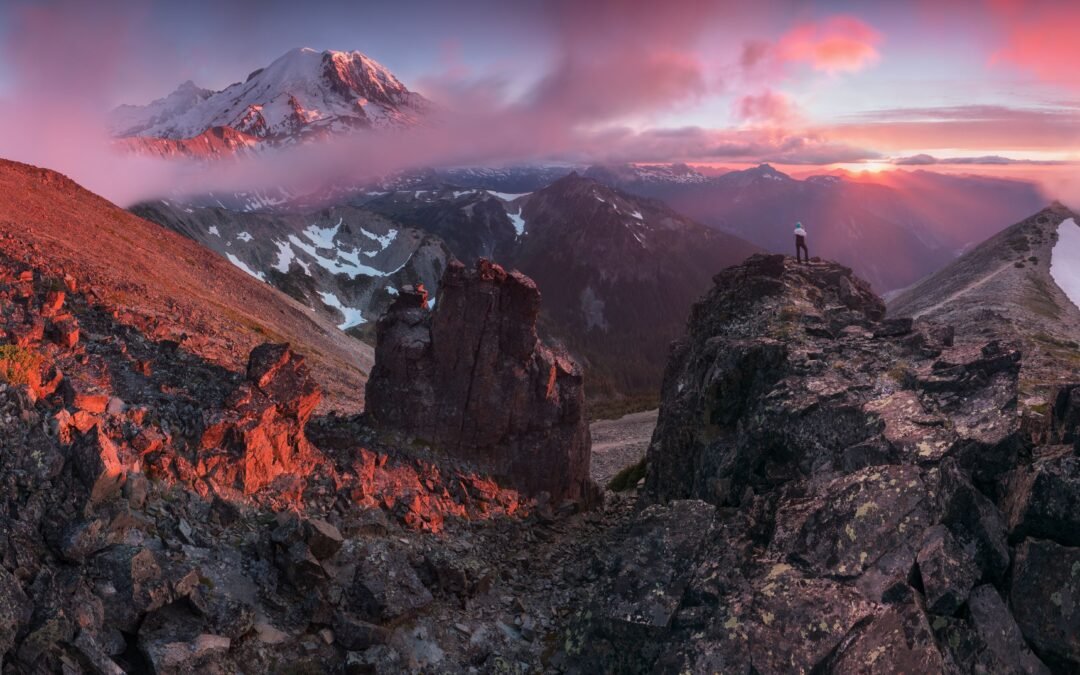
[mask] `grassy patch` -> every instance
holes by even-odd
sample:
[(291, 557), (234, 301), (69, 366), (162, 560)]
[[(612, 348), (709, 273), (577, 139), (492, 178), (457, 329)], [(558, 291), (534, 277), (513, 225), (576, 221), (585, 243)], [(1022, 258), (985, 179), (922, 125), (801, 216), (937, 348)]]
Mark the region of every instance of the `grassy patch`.
[(0, 349), (0, 379), (12, 385), (24, 385), (29, 384), (32, 375), (40, 366), (40, 357), (37, 353), (24, 348), (13, 345), (2, 345)]
[(607, 485), (608, 489), (615, 492), (621, 492), (635, 487), (639, 481), (645, 477), (646, 471), (646, 460), (643, 458), (642, 460), (621, 470), (611, 479)]
[(1049, 318), (1056, 319), (1060, 316), (1061, 309), (1054, 301), (1052, 297), (1051, 292), (1043, 278), (1035, 277), (1031, 279), (1031, 285), (1027, 290), (1024, 297), (1024, 306), (1039, 315)]

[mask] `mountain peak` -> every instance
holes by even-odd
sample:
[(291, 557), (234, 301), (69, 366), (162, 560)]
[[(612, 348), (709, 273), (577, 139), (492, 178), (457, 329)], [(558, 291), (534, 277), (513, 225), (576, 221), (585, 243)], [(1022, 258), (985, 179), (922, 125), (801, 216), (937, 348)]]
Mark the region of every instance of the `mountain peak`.
[(306, 46), (289, 50), (265, 67), (252, 72), (246, 79), (216, 93), (201, 89), (186, 81), (174, 94), (145, 106), (123, 106), (113, 112), (110, 128), (116, 137), (136, 136), (177, 140), (194, 138), (215, 127), (228, 127), (268, 143), (293, 142), (310, 137), (362, 129), (392, 128), (415, 125), (430, 108), (428, 101), (407, 88), (386, 67), (359, 51), (319, 51)]

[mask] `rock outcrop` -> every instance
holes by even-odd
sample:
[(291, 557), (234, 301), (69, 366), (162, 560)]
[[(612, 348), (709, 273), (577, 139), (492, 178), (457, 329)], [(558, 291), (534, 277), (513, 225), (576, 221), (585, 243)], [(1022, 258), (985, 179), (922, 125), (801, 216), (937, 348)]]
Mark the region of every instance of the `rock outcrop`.
[(566, 353), (544, 345), (537, 336), (536, 322), (541, 296), (531, 279), (481, 259), (473, 270), (453, 262), (443, 277), (435, 308), (430, 312), (424, 291), (406, 289), (377, 326), (376, 362), (365, 392), (368, 409), (377, 426), (431, 445), (435, 452), (468, 465), (532, 496), (546, 491), (556, 503), (563, 500), (591, 501), (595, 489), (589, 478), (590, 438), (585, 414), (582, 370)]
[(317, 452), (307, 439), (303, 429), (321, 399), (321, 392), (313, 381), (302, 357), (297, 355), (285, 344), (268, 344), (254, 348), (250, 357), (245, 381), (229, 396), (225, 408), (203, 434), (198, 462), (200, 474), (219, 487), (238, 489), (247, 494), (257, 492), (282, 474), (304, 475)]
[(594, 672), (611, 658), (617, 672), (1023, 673), (1076, 672), (1080, 665), (1077, 618), (1080, 605), (1080, 531), (1075, 513), (1080, 497), (1071, 386), (1062, 387), (1052, 421), (1035, 424), (1016, 411), (1022, 353), (1011, 344), (956, 338), (950, 327), (921, 320), (885, 318), (881, 301), (847, 269), (824, 261), (802, 266), (783, 256), (757, 256), (716, 276), (716, 285), (692, 312), (687, 336), (672, 348), (658, 424), (647, 456), (646, 499), (653, 502), (631, 523), (627, 545), (600, 555), (601, 582), (567, 630), (556, 660), (570, 672)]

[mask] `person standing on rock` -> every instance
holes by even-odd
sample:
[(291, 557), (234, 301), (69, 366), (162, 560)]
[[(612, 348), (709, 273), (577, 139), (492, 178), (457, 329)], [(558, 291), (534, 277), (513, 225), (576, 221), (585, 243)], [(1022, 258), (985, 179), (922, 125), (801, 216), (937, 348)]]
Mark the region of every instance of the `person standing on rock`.
[(809, 264), (809, 255), (806, 243), (806, 231), (801, 223), (802, 222), (797, 222), (794, 230), (796, 247), (796, 254), (797, 262), (803, 262), (800, 256), (800, 252), (804, 254), (806, 259), (805, 262)]

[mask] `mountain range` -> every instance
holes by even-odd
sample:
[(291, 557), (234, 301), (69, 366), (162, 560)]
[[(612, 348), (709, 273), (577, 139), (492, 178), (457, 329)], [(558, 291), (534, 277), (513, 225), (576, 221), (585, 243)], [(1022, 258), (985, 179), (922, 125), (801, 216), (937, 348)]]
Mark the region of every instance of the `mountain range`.
[(545, 299), (540, 330), (563, 343), (589, 367), (588, 389), (596, 399), (652, 392), (659, 380), (668, 343), (676, 336), (687, 309), (716, 271), (759, 249), (742, 240), (691, 221), (656, 200), (638, 198), (572, 173), (533, 193), (507, 193), (445, 185), (438, 188), (367, 193), (362, 206), (344, 206), (297, 213), (277, 210), (238, 212), (215, 206), (196, 206), (166, 200), (138, 205), (132, 211), (219, 252), (251, 275), (282, 290), (355, 335), (370, 338), (376, 321), (405, 286), (424, 285), (436, 303), (439, 280), (449, 258), (471, 263), (483, 257), (520, 269), (535, 279)]
[(770, 251), (792, 253), (794, 222), (802, 222), (806, 226), (811, 254), (840, 261), (850, 266), (881, 294), (903, 288), (943, 266), (968, 248), (1041, 208), (1049, 201), (1033, 183), (975, 176), (952, 176), (923, 171), (896, 171), (876, 179), (858, 180), (840, 175), (817, 175), (799, 181), (767, 164), (708, 176), (686, 167), (591, 166), (584, 174), (625, 191), (664, 200), (675, 209), (703, 223), (737, 235)]

